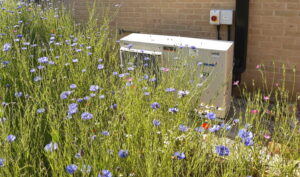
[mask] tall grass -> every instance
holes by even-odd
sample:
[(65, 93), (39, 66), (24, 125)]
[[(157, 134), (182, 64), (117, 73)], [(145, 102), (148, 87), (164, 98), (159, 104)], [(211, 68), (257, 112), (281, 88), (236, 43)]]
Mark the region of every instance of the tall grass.
[[(295, 113), (295, 103), (291, 108), (286, 90), (280, 85), (272, 91), (273, 104), (267, 99), (263, 100), (264, 93), (260, 91), (253, 93), (243, 90), (243, 99), (246, 103), (244, 112), (238, 113), (224, 123), (197, 114), (198, 100), (201, 90), (187, 80), (181, 79), (184, 74), (184, 67), (170, 68), (170, 72), (162, 72), (159, 85), (152, 79), (156, 76), (150, 73), (148, 79), (139, 68), (129, 69), (120, 67), (117, 38), (111, 34), (106, 17), (100, 27), (92, 17), (86, 25), (80, 26), (76, 24), (69, 13), (48, 3), (40, 5), (9, 0), (2, 4), (0, 12), (0, 61), (1, 65), (0, 76), (0, 98), (2, 105), (0, 109), (0, 159), (0, 176), (71, 176), (70, 164), (76, 165), (73, 176), (105, 176), (104, 170), (109, 170), (113, 176), (147, 176), (151, 177), (162, 176), (228, 176), (232, 177), (251, 176), (296, 176), (297, 163), (300, 159), (299, 150), (300, 135)], [(238, 135), (233, 141), (225, 138), (231, 128), (242, 129), (246, 126), (247, 130), (253, 132), (253, 145), (247, 147)], [(229, 156), (221, 156), (216, 151), (216, 147), (222, 145), (229, 148)], [(183, 97), (178, 95), (179, 90), (189, 90), (189, 94)], [(83, 112), (91, 113), (94, 117), (84, 117)], [(266, 120), (272, 121), (272, 128), (266, 126)], [(166, 92), (166, 88), (175, 88), (176, 92)], [(119, 154), (121, 150), (128, 150), (128, 155)], [(178, 108), (178, 112), (170, 112), (169, 108)], [(73, 103), (77, 103), (77, 107), (69, 107)], [(210, 126), (203, 126), (205, 122)], [(175, 152), (184, 153), (179, 155)], [(151, 105), (156, 102), (156, 106)]]

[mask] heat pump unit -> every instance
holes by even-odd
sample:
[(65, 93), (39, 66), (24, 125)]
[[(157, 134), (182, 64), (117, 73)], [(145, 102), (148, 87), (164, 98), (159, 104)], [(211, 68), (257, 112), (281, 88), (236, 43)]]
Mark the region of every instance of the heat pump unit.
[[(231, 98), (232, 73), (233, 67), (233, 42), (227, 41), (209, 40), (203, 39), (182, 37), (158, 35), (133, 33), (120, 39), (120, 52), (121, 64), (124, 65), (128, 62), (128, 58), (135, 58), (134, 62), (142, 62), (143, 58), (160, 60), (156, 63), (158, 68), (172, 66), (172, 60), (178, 59), (180, 57), (187, 57), (191, 62), (203, 65), (208, 68), (211, 80), (203, 92), (201, 97), (199, 98), (200, 102), (199, 108), (204, 107), (215, 107), (217, 116), (221, 118), (224, 118), (230, 108)], [(198, 72), (193, 74), (199, 74)]]

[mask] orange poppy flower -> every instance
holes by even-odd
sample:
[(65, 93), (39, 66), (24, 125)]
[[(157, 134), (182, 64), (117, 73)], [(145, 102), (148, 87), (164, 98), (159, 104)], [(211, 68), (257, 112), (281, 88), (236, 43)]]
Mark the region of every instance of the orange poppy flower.
[(209, 124), (205, 122), (206, 123), (204, 123), (200, 126), (206, 130), (210, 127), (210, 124)]

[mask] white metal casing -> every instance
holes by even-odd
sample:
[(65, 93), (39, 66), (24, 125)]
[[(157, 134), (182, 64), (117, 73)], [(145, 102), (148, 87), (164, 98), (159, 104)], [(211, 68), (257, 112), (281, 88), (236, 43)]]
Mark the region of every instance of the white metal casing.
[(228, 25), (232, 25), (233, 23), (233, 10), (220, 10), (220, 24)]
[[(188, 50), (185, 54), (192, 58), (198, 62), (209, 63), (216, 63), (214, 70), (211, 77), (212, 79), (200, 98), (199, 98), (203, 105), (211, 105), (219, 107), (219, 110), (216, 112), (218, 117), (224, 118), (230, 107), (231, 97), (231, 93), (233, 61), (233, 42), (227, 41), (209, 40), (203, 39), (182, 37), (158, 35), (144, 34), (137, 33), (133, 33), (121, 39), (120, 40), (120, 46), (121, 61), (123, 64), (125, 60), (122, 56), (122, 52), (145, 53), (158, 56), (162, 56), (162, 64), (169, 56), (176, 57), (176, 54), (172, 54), (175, 52), (164, 50), (165, 47), (171, 47), (180, 48), (184, 47)], [(193, 46), (193, 49), (190, 48)]]
[(210, 10), (210, 24), (215, 25), (219, 25), (220, 23), (220, 10), (214, 9), (212, 10)]

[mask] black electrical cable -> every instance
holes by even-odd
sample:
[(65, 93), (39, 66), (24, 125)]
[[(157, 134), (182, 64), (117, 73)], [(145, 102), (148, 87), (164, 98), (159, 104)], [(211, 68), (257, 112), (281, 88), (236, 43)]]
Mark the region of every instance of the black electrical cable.
[(232, 40), (231, 39), (231, 27), (232, 26), (228, 25), (228, 32), (227, 30), (228, 34), (227, 33), (228, 36), (228, 41)]
[(217, 39), (220, 40), (221, 40), (220, 33), (220, 29), (221, 25), (217, 25)]

